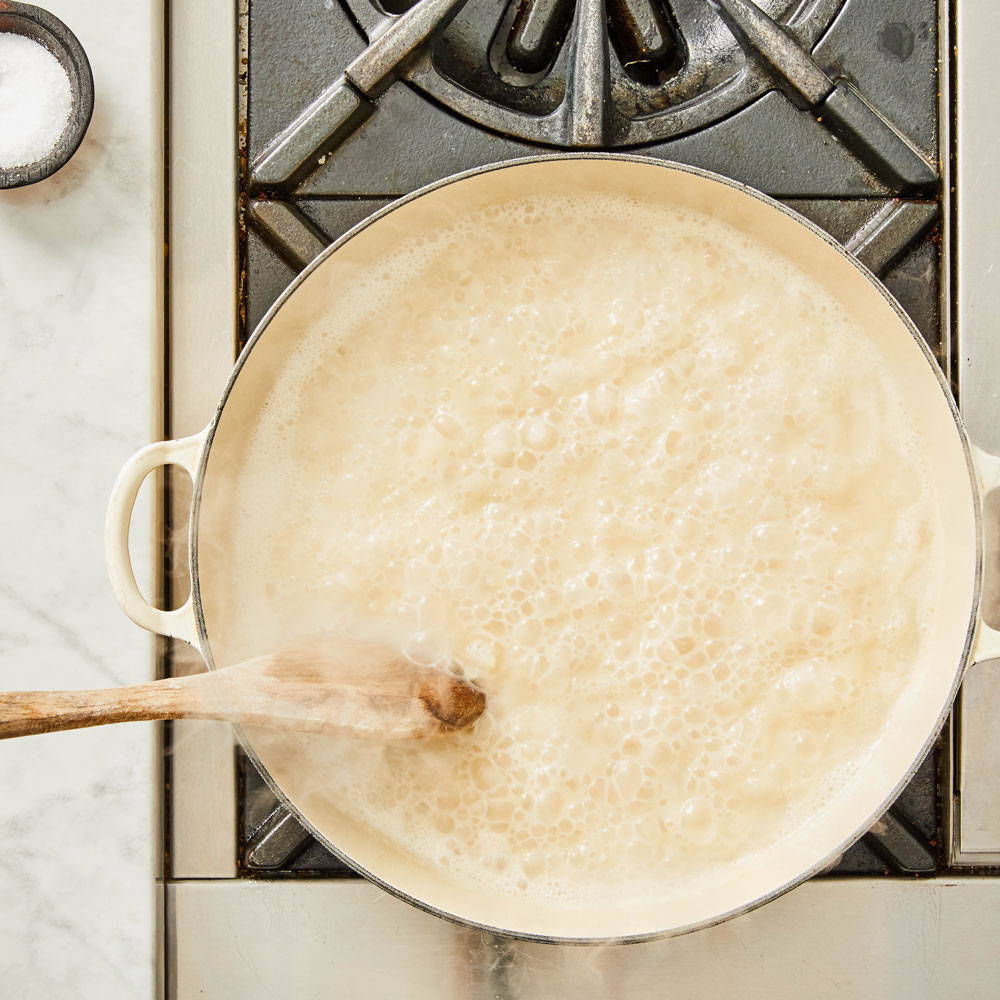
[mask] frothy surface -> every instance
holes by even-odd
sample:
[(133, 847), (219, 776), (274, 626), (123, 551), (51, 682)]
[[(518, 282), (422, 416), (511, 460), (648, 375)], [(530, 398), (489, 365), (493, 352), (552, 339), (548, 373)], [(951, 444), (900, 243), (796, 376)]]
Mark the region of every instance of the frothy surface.
[(413, 745), (279, 738), (330, 776), (327, 794), (392, 845), (469, 884), (548, 901), (618, 903), (684, 893), (798, 826), (859, 767), (889, 714), (919, 647), (920, 627), (934, 601), (929, 571), (939, 528), (926, 474), (892, 381), (873, 348), (827, 291), (770, 250), (711, 218), (607, 197), (523, 199), (442, 230), (373, 274), (364, 315), (334, 304), (276, 378), (233, 491), (238, 503), (221, 544), (230, 593), (209, 628), (230, 637), (228, 660), (334, 625), (395, 639), (418, 662), (456, 662), (487, 692), (488, 710), (473, 731)]

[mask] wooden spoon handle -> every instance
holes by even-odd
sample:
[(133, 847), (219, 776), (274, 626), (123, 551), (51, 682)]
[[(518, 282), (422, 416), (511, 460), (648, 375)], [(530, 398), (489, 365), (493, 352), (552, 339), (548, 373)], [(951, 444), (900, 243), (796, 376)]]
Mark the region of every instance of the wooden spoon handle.
[(184, 678), (164, 680), (112, 689), (54, 691), (0, 692), (0, 739), (128, 721), (155, 720), (182, 716), (200, 700)]

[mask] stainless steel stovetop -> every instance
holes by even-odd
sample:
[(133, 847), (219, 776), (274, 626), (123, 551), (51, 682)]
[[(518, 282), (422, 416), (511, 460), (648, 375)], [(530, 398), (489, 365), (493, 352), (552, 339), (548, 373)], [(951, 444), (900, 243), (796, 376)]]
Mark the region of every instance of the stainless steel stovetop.
[[(990, 42), (1000, 36), (1000, 8), (979, 0), (595, 0), (244, 0), (237, 9), (205, 9), (190, 0), (172, 0), (168, 30), (168, 190), (164, 434), (193, 433), (207, 422), (239, 346), (290, 279), (327, 244), (392, 198), (465, 168), (553, 149), (621, 148), (713, 169), (764, 190), (819, 223), (877, 273), (908, 311), (954, 384), (976, 444), (1000, 454), (1000, 328), (987, 295), (1000, 240), (988, 223), (1000, 149), (1000, 126), (975, 99), (993, 79)], [(1000, 660), (970, 674), (955, 716), (930, 757), (886, 817), (825, 876), (753, 914), (683, 939), (613, 950), (526, 945), (456, 928), (393, 900), (353, 875), (280, 807), (223, 726), (185, 721), (165, 729), (163, 768), (162, 991), (168, 997), (336, 996), (481, 997), (661, 995), (666, 981), (681, 995), (839, 995), (992, 996), (991, 941), (1000, 925), (1000, 741), (991, 722), (1000, 708)], [(163, 645), (160, 672), (195, 669), (189, 650)], [(187, 491), (176, 476), (165, 493), (164, 538)], [(165, 546), (163, 596), (187, 586), (169, 572), (184, 561)]]

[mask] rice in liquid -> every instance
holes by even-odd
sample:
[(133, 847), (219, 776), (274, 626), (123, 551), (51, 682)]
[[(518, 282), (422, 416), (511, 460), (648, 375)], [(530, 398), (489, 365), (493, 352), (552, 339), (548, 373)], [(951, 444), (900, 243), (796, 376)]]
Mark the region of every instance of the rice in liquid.
[(396, 642), (418, 662), (455, 662), (487, 692), (488, 711), (472, 730), (420, 745), (280, 737), (329, 774), (328, 794), (391, 844), (471, 886), (560, 903), (641, 901), (691, 891), (738, 859), (796, 828), (861, 765), (906, 680), (933, 597), (931, 576), (938, 515), (900, 400), (874, 348), (828, 292), (784, 259), (718, 220), (609, 196), (525, 199), (453, 225), (391, 260), (355, 300), (374, 305), (353, 315), (336, 302), (277, 376), (234, 490), (239, 501), (223, 542), (230, 595), (212, 628), (240, 638), (242, 656), (333, 625)]

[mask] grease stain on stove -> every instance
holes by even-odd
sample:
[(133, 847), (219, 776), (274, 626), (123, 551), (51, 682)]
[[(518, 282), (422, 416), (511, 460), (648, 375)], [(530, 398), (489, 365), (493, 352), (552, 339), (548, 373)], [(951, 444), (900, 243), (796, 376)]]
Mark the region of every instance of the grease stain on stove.
[(893, 21), (886, 23), (878, 33), (877, 37), (879, 50), (899, 62), (904, 62), (909, 59), (914, 50), (915, 44), (914, 33), (906, 23)]

